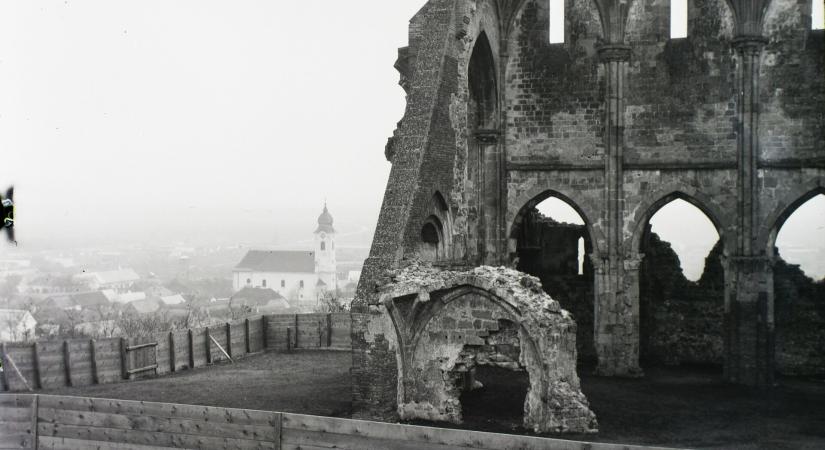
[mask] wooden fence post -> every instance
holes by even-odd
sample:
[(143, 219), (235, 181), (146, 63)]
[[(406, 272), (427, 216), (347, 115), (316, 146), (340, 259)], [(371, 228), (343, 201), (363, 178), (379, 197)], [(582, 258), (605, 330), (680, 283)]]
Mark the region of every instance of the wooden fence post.
[(188, 344), (189, 366), (190, 370), (195, 368), (194, 340), (193, 337), (193, 333), (190, 327), (188, 330)]
[(299, 318), (298, 314), (295, 314), (294, 319), (295, 328), (294, 331), (294, 343), (293, 347), (297, 349), (299, 344), (298, 334), (299, 330), (299, 328), (298, 324)]
[(212, 362), (211, 351), (211, 337), (209, 327), (205, 327), (205, 340), (206, 360), (206, 364), (211, 364)]
[(225, 325), (226, 343), (226, 349), (227, 355), (230, 359), (231, 361), (232, 357), (232, 346), (231, 329), (231, 325), (228, 321)]
[(286, 332), (286, 348), (289, 353), (292, 349), (292, 329), (289, 327), (287, 327)]
[(327, 338), (326, 346), (331, 348), (332, 344), (332, 313), (328, 313), (326, 318)]
[(94, 339), (90, 339), (89, 343), (90, 345), (90, 358), (91, 362), (92, 382), (93, 385), (99, 384), (99, 377), (96, 350), (96, 343)]
[(32, 449), (37, 450), (38, 448), (38, 424), (39, 402), (39, 395), (32, 395), (31, 414), (30, 418), (31, 422), (31, 437), (32, 441), (31, 446)]
[(244, 322), (245, 330), (245, 354), (247, 354), (251, 353), (250, 342), (250, 321), (247, 317)]
[(6, 355), (7, 351), (7, 346), (5, 342), (0, 345), (0, 360), (2, 363), (3, 370), (1, 374), (2, 388), (5, 392), (9, 390), (8, 377), (8, 373), (10, 369)]
[(39, 348), (38, 342), (34, 342), (33, 347), (33, 372), (34, 384), (36, 389), (42, 389), (42, 379), (40, 367)]
[(262, 351), (266, 351), (266, 350), (268, 346), (268, 335), (267, 337), (268, 331), (268, 323), (266, 315), (263, 315), (261, 319), (262, 321)]
[(176, 353), (174, 333), (173, 331), (168, 332), (169, 348), (169, 352), (170, 372), (176, 372)]
[(68, 340), (63, 340), (63, 355), (65, 374), (66, 386), (72, 386), (71, 367), (71, 363), (70, 346)]
[(129, 369), (128, 358), (128, 354), (126, 349), (127, 343), (125, 338), (121, 337), (120, 340), (121, 369), (122, 373), (122, 379), (127, 380), (130, 378), (128, 373)]

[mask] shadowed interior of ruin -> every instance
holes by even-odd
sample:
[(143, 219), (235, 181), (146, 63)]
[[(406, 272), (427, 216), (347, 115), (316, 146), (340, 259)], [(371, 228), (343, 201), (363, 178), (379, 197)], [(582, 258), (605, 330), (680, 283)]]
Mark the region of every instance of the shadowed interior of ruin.
[[(706, 258), (701, 277), (696, 281), (688, 280), (684, 275), (681, 263), (671, 243), (660, 238), (648, 223), (640, 246), (644, 256), (640, 267), (639, 288), (640, 310), (640, 362), (643, 367), (694, 365), (721, 370), (724, 359), (724, 328), (725, 262), (722, 241), (718, 240)], [(544, 216), (534, 208), (525, 214), (518, 238), (518, 269), (540, 278), (545, 291), (573, 314), (577, 322), (577, 348), (579, 366), (590, 368), (595, 364), (595, 352), (593, 347), (594, 273), (589, 257), (581, 258), (578, 240), (584, 237), (586, 255), (592, 250), (586, 226), (559, 222)], [(799, 375), (825, 378), (825, 346), (821, 345), (825, 327), (825, 280), (815, 281), (803, 273), (799, 266), (785, 262), (776, 250), (774, 273), (777, 372), (786, 375)]]
[[(541, 214), (537, 209), (533, 208), (525, 213), (518, 237), (517, 254), (518, 260), (517, 269), (539, 278), (545, 291), (565, 309), (573, 314), (577, 324), (577, 352), (579, 364), (595, 365), (596, 356), (593, 342), (594, 296), (594, 271), (588, 255), (593, 249), (585, 226), (558, 222)], [(580, 254), (580, 239), (584, 240), (584, 254)]]
[(464, 389), (460, 398), (464, 423), (484, 425), (494, 424), (505, 428), (521, 426), (524, 410), (524, 402), (529, 386), (529, 377), (526, 371), (522, 370), (515, 371), (494, 366), (480, 365), (474, 369), (472, 378), (482, 385), (469, 389)]

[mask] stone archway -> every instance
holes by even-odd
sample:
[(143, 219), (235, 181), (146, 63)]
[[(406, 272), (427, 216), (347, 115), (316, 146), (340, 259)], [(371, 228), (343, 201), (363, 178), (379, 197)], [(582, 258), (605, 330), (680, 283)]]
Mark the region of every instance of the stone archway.
[(398, 414), (403, 419), (421, 419), (462, 423), (461, 390), (473, 387), (472, 371), (479, 366), (490, 366), (526, 372), (529, 378), (529, 385), (524, 402), (523, 426), (536, 432), (591, 432), (596, 430), (596, 420), (580, 387), (576, 372), (575, 323), (570, 315), (542, 290), (540, 282), (534, 277), (509, 269), (483, 266), (466, 272), (440, 270), (427, 265), (414, 263), (392, 275), (393, 281), (381, 288), (381, 303), (392, 320), (398, 339)]

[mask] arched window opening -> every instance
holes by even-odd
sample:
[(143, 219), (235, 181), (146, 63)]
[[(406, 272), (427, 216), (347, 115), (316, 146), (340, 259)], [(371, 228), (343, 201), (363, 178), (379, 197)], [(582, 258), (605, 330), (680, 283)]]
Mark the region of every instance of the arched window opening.
[(433, 262), (438, 261), (443, 255), (444, 242), (443, 241), (443, 227), (441, 222), (436, 216), (429, 216), (421, 229), (421, 241), (419, 245), (419, 257), (423, 260)]
[(645, 223), (639, 250), (644, 256), (639, 271), (640, 345), (640, 359), (643, 365), (675, 365), (684, 364), (721, 365), (723, 356), (724, 272), (722, 243), (716, 227), (707, 215), (694, 204), (677, 197), (658, 209)]
[(267, 286), (267, 281), (268, 280), (264, 279), (262, 281), (262, 287), (266, 288)]
[(782, 375), (822, 377), (825, 364), (825, 319), (825, 238), (825, 196), (821, 193), (809, 198), (796, 208), (780, 225), (773, 248), (773, 282), (775, 333), (775, 358), (777, 371)]
[(572, 312), (577, 323), (577, 346), (579, 361), (588, 364), (595, 362), (595, 350), (593, 336), (594, 312), (594, 270), (587, 254), (592, 253), (592, 243), (585, 220), (571, 204), (556, 196), (551, 196), (532, 207), (526, 206), (521, 215), (521, 221), (514, 237), (517, 241), (516, 248), (516, 269), (540, 278), (545, 291), (560, 303), (563, 308)]
[(662, 240), (668, 243), (677, 256), (685, 277), (688, 281), (698, 281), (703, 273), (706, 257), (719, 239), (719, 235), (713, 222), (697, 207), (682, 199), (676, 199), (659, 209), (649, 220), (650, 232), (654, 233)]
[(497, 83), (492, 50), (486, 34), (482, 32), (478, 37), (469, 63), (468, 76), (469, 93), (468, 124), (475, 129), (488, 129), (495, 128), (495, 123), (497, 107)]
[(327, 250), (326, 249), (326, 244), (323, 240), (320, 244), (320, 249), (323, 251)]
[(670, 5), (670, 36), (672, 39), (685, 38), (688, 36), (688, 7), (687, 0), (671, 0)]
[(812, 20), (812, 30), (821, 30), (825, 29), (825, 3), (821, 0), (812, 0), (812, 10), (811, 14)]
[(440, 241), (436, 227), (433, 223), (426, 223), (422, 229), (422, 241), (429, 244), (438, 245)]
[(565, 0), (549, 0), (549, 43), (553, 44), (560, 43), (564, 43), (565, 39)]
[(819, 194), (804, 203), (795, 210), (782, 225), (777, 235), (775, 244), (776, 252), (785, 262), (799, 266), (800, 270), (809, 277), (815, 280), (825, 280), (825, 239), (825, 194)]

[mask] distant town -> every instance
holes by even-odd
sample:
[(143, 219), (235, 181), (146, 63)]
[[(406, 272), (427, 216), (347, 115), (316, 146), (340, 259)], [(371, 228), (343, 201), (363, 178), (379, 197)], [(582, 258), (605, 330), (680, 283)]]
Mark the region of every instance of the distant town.
[(179, 243), (164, 245), (137, 245), (107, 248), (83, 248), (72, 251), (4, 251), (0, 258), (0, 341), (10, 342), (54, 338), (137, 336), (163, 331), (204, 326), (264, 314), (345, 311), (349, 309), (368, 248), (336, 246), (334, 218), (325, 204), (315, 229), (307, 230), (307, 238), (312, 237), (312, 244), (287, 249), (241, 246), (194, 247)]

